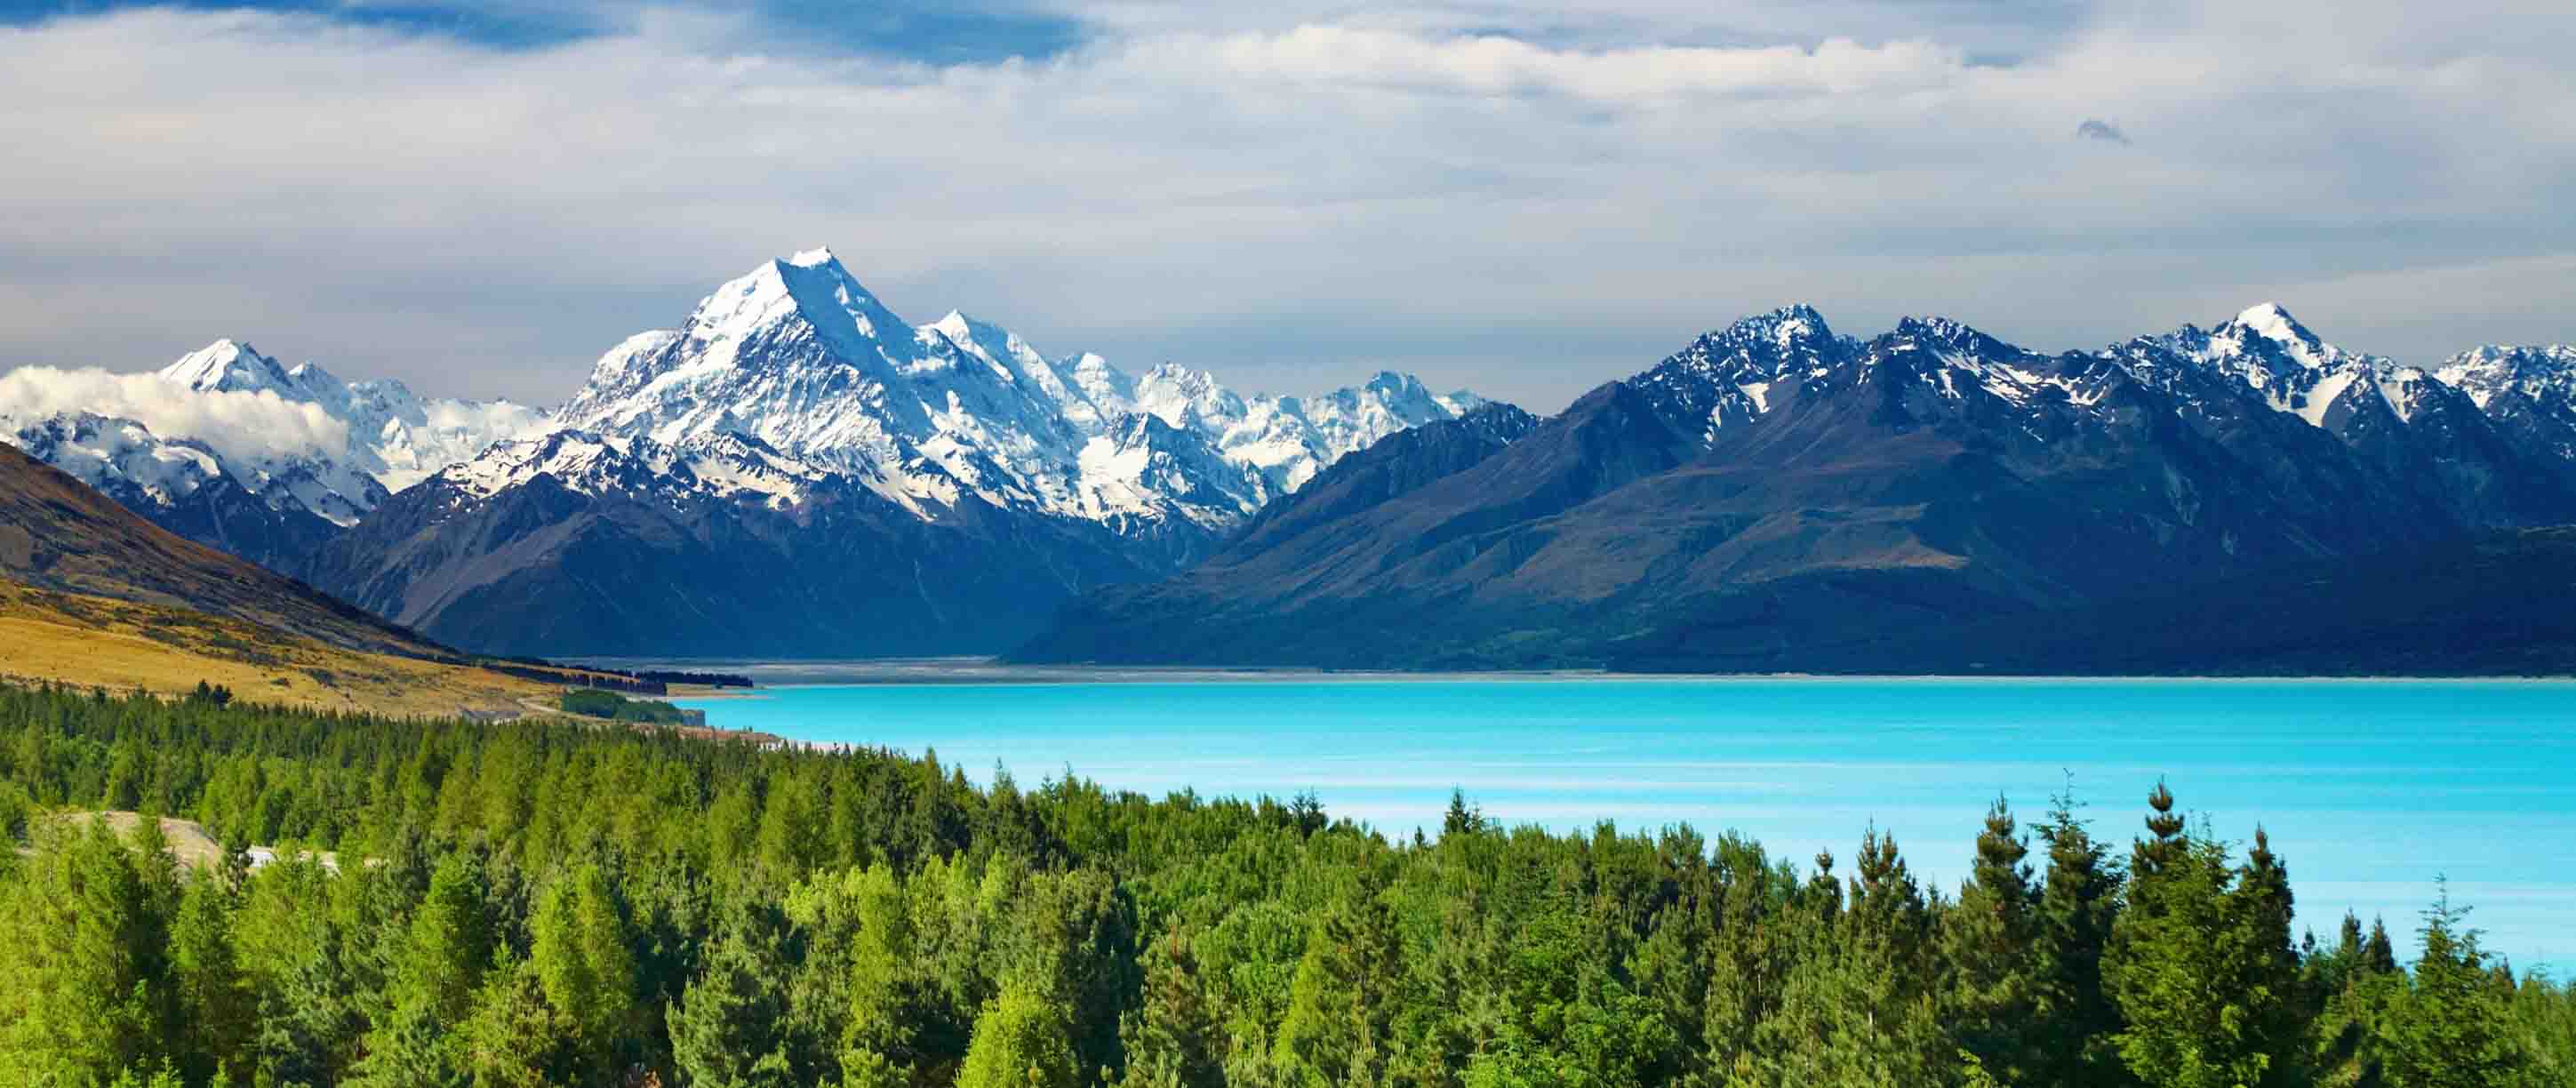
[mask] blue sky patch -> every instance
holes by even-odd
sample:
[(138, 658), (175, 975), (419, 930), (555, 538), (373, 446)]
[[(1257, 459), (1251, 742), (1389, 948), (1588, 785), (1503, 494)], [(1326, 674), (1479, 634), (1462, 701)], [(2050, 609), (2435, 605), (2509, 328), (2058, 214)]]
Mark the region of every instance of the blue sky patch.
[[(758, 47), (790, 52), (866, 55), (941, 65), (994, 62), (1010, 57), (1046, 58), (1079, 45), (1083, 30), (1077, 21), (1058, 15), (910, 0), (842, 4), (762, 0), (753, 7), (752, 36)], [(200, 11), (256, 10), (318, 16), (349, 24), (446, 38), (505, 51), (542, 49), (617, 31), (633, 15), (633, 6), (621, 3), (510, 4), (474, 2), (372, 3), (347, 0), (59, 0), (0, 0), (0, 25), (22, 25), (143, 8), (175, 8)]]

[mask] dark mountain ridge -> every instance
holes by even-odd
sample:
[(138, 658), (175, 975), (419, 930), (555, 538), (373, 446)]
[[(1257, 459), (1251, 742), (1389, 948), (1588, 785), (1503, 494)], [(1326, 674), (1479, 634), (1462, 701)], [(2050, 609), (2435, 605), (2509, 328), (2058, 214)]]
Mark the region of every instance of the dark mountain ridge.
[[(800, 502), (772, 505), (763, 493), (711, 494), (686, 464), (655, 464), (649, 451), (567, 431), (536, 453), (539, 470), (485, 494), (446, 474), (399, 493), (321, 552), (316, 576), (360, 604), (491, 653), (608, 656), (808, 657), (971, 653), (1024, 637), (1038, 619), (1029, 602), (1058, 600), (1108, 581), (1146, 579), (1160, 568), (1104, 526), (994, 511), (968, 496), (938, 522), (925, 522), (852, 479), (836, 475), (800, 480)], [(595, 456), (571, 468), (545, 459), (585, 443)], [(765, 451), (746, 438), (728, 471), (744, 471)]]
[(2576, 674), (2576, 525), (2487, 533), (2363, 556), (2300, 561), (2246, 574), (2055, 610), (2024, 610), (1960, 624), (1893, 629), (1784, 648), (1749, 644), (1726, 629), (1732, 617), (1711, 612), (1612, 646), (1607, 665), (1619, 671), (2066, 676), (2560, 676)]
[[(2329, 347), (2273, 307), (2259, 307), (2214, 331), (2135, 340), (2104, 352), (2040, 356), (1946, 319), (1910, 319), (1866, 342), (1835, 336), (1816, 312), (1796, 306), (1718, 329), (1644, 374), (1600, 388), (1503, 449), (1367, 507), (1299, 517), (1295, 495), (1263, 520), (1295, 529), (1245, 535), (1200, 567), (1155, 585), (1104, 589), (1077, 603), (1015, 657), (1035, 661), (1414, 667), (1604, 666), (1650, 657), (1661, 667), (1801, 668), (1810, 648), (1856, 644), (1891, 630), (1943, 630), (2115, 601), (2304, 562), (2404, 551), (2502, 529), (2576, 521), (2576, 473), (2559, 452), (2518, 441), (2465, 394), (2422, 373)], [(1386, 473), (1407, 452), (1392, 446), (1353, 457)]]

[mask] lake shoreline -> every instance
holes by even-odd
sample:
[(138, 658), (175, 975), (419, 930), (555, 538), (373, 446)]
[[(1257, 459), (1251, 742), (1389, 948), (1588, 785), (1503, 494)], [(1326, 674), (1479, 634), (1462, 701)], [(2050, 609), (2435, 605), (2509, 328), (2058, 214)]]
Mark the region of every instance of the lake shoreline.
[(755, 689), (713, 689), (674, 696), (692, 699), (756, 698), (759, 689), (783, 687), (1061, 685), (1116, 683), (1447, 683), (1470, 682), (1525, 683), (1592, 682), (1661, 683), (1742, 683), (1746, 682), (1861, 683), (2135, 684), (2143, 683), (2253, 684), (2292, 683), (2401, 684), (2433, 682), (2554, 684), (2576, 683), (2576, 675), (2435, 674), (2413, 675), (2096, 674), (1716, 673), (1649, 673), (1586, 669), (1465, 671), (1405, 670), (1335, 670), (1289, 667), (1019, 665), (991, 658), (943, 657), (791, 661), (758, 661), (735, 659), (578, 659), (588, 666), (610, 668), (720, 668), (753, 677)]
[(2546, 783), (2576, 767), (2576, 690), (2567, 680), (2346, 678), (1650, 677), (1603, 673), (1489, 674), (1068, 674), (1000, 681), (990, 666), (908, 663), (899, 682), (859, 682), (883, 661), (793, 683), (701, 703), (714, 726), (770, 733), (790, 745), (930, 753), (976, 782), (1008, 773), (1027, 783), (1078, 777), (1149, 797), (1320, 798), (1329, 811), (1395, 836), (1440, 825), (1453, 788), (1499, 820), (1570, 834), (1606, 820), (1631, 830), (1680, 825), (1741, 831), (1788, 857), (1847, 856), (1866, 828), (1899, 837), (1918, 875), (1945, 886), (1966, 874), (1971, 833), (1999, 795), (2029, 820), (2071, 786), (2101, 833), (2121, 841), (2136, 833), (2139, 800), (2163, 781), (2223, 839), (2243, 844), (2260, 825), (2291, 861), (2303, 920), (2327, 933), (2341, 914), (2412, 918), (2442, 872), (2477, 871), (2477, 887), (2454, 886), (2516, 962), (2565, 962), (2560, 936), (2576, 909), (2576, 857), (2562, 835), (2576, 804)]

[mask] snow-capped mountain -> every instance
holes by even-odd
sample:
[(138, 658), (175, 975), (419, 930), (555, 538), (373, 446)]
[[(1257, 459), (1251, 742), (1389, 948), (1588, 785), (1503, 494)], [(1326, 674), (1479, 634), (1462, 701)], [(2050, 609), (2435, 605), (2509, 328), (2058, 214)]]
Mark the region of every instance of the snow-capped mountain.
[(565, 428), (685, 450), (723, 435), (743, 435), (820, 470), (858, 479), (885, 498), (932, 521), (970, 495), (987, 505), (1157, 532), (1183, 526), (1191, 536), (1221, 534), (1337, 458), (1404, 428), (1455, 416), (1483, 402), (1469, 394), (1435, 395), (1410, 376), (1382, 372), (1363, 385), (1312, 397), (1243, 397), (1204, 373), (1167, 363), (1134, 378), (1092, 353), (1049, 359), (1010, 331), (955, 311), (918, 327), (904, 322), (855, 279), (830, 251), (819, 249), (767, 263), (715, 290), (678, 330), (642, 333), (607, 353), (559, 416)]
[(2341, 433), (2353, 419), (2384, 410), (2404, 423), (2429, 400), (2454, 396), (2457, 392), (2424, 369), (2400, 365), (2386, 358), (2351, 352), (2323, 340), (2274, 302), (2248, 308), (2233, 319), (2205, 332), (2189, 325), (2160, 339), (2165, 346), (2233, 377), (2262, 393), (2277, 410), (2289, 412), (2316, 426)]
[(2549, 451), (2561, 460), (2576, 465), (2576, 346), (2559, 345), (2510, 347), (2488, 345), (2455, 356), (2434, 373), (2442, 381), (2461, 390), (2505, 433), (2522, 446)]
[[(718, 288), (676, 329), (638, 334), (608, 351), (545, 434), (497, 443), (400, 493), (331, 546), (316, 577), (350, 599), (456, 643), (485, 649), (607, 653), (913, 653), (999, 650), (1027, 634), (1062, 599), (1102, 583), (1157, 577), (1204, 555), (1264, 507), (1341, 457), (1403, 429), (1454, 418), (1485, 403), (1468, 393), (1433, 394), (1411, 377), (1383, 372), (1361, 385), (1311, 397), (1240, 396), (1207, 374), (1167, 363), (1136, 377), (1089, 353), (1050, 358), (1007, 329), (956, 311), (921, 326), (898, 317), (825, 249), (766, 263)], [(563, 613), (532, 620), (530, 601)]]
[(502, 400), (483, 401), (419, 397), (397, 379), (343, 381), (312, 361), (288, 369), (246, 344), (223, 339), (162, 369), (161, 377), (194, 392), (272, 393), (286, 401), (314, 405), (347, 429), (347, 444), (331, 467), (337, 474), (326, 482), (346, 501), (347, 511), (315, 511), (344, 526), (389, 493), (403, 489), (446, 466), (466, 460), (494, 442), (544, 433), (554, 427), (549, 411)]
[(257, 559), (452, 643), (505, 652), (806, 655), (1001, 651), (1033, 632), (1066, 600), (1195, 568), (1205, 581), (1133, 615), (1082, 607), (1105, 625), (1061, 642), (1082, 652), (1183, 639), (1200, 658), (1303, 644), (1322, 661), (1436, 620), (1462, 661), (1497, 646), (1577, 648), (1596, 633), (1653, 634), (1710, 600), (1807, 637), (1859, 635), (1878, 612), (2055, 607), (2201, 575), (2576, 519), (2576, 349), (2486, 347), (2426, 369), (2339, 347), (2268, 302), (2222, 321), (2051, 356), (1948, 319), (1912, 317), (1867, 340), (1838, 334), (1815, 309), (1796, 305), (1736, 321), (1544, 422), (1392, 372), (1316, 396), (1243, 395), (1205, 372), (1167, 363), (1132, 375), (1095, 354), (1048, 355), (1004, 327), (958, 312), (912, 325), (865, 288), (828, 250), (768, 262), (716, 289), (676, 328), (633, 336), (604, 354), (562, 410), (422, 398), (395, 382), (353, 382), (222, 340), (152, 375), (30, 368), (0, 376), (0, 434), (179, 532)]
[[(1794, 305), (1713, 331), (1627, 384), (1643, 392), (1674, 431), (1712, 446), (1729, 426), (1743, 426), (1786, 404), (1841, 384), (1889, 380), (1888, 362), (1906, 363), (1894, 380), (1930, 383), (1947, 399), (2000, 400), (2006, 415), (2044, 401), (2112, 411), (2123, 388), (2151, 389), (2171, 400), (2176, 419), (2222, 445), (2285, 444), (2298, 471), (2317, 467), (2311, 439), (2280, 433), (2275, 415), (2298, 422), (2419, 487), (2474, 505), (2487, 493), (2517, 491), (2513, 476), (2534, 471), (2520, 460), (2540, 452), (2542, 474), (2576, 474), (2576, 348), (2481, 348), (2432, 371), (2349, 350), (2326, 341), (2275, 303), (2263, 303), (2207, 330), (2189, 324), (2171, 333), (2138, 337), (2099, 351), (2049, 356), (2012, 346), (1948, 318), (1907, 318), (1887, 335), (1867, 342), (1837, 337), (1813, 308)], [(2499, 512), (2470, 520), (2514, 524), (2521, 515)]]
[(27, 368), (0, 378), (0, 440), (8, 441), (173, 530), (296, 574), (322, 540), (353, 523), (396, 491), (499, 440), (550, 428), (546, 412), (509, 403), (420, 398), (396, 381), (344, 382), (310, 361), (290, 369), (245, 343), (225, 339), (185, 356), (153, 375)]
[(2434, 373), (2439, 379), (2468, 393), (2483, 408), (2499, 396), (2513, 391), (2545, 403), (2576, 406), (2576, 346), (2562, 345), (2506, 347), (2488, 344), (2456, 355)]
[(1804, 382), (1823, 379), (1858, 346), (1837, 337), (1817, 311), (1802, 304), (1743, 319), (1705, 334), (1656, 367), (1628, 381), (1646, 395), (1678, 432), (1708, 442), (1730, 423), (1741, 424), (1769, 412), (1775, 391), (1786, 398)]
[(1812, 308), (1790, 306), (1707, 333), (1648, 371), (1599, 388), (1505, 446), (1391, 441), (1354, 462), (1369, 479), (1401, 481), (1345, 496), (1294, 494), (1208, 560), (1158, 583), (1101, 588), (1068, 606), (1019, 656), (1038, 661), (1327, 665), (1331, 667), (1604, 666), (1732, 670), (1920, 668), (1890, 647), (1937, 648), (1950, 668), (1981, 661), (1976, 632), (2047, 630), (2032, 617), (2157, 598), (2220, 578), (2312, 569), (2299, 564), (2403, 552), (2492, 531), (2576, 523), (2576, 444), (2536, 442), (2511, 407), (2564, 402), (2569, 351), (2473, 352), (2436, 373), (2341, 349), (2268, 303), (2220, 324), (2055, 355), (2026, 350), (1951, 319), (1910, 317), (1866, 341), (1837, 336)]

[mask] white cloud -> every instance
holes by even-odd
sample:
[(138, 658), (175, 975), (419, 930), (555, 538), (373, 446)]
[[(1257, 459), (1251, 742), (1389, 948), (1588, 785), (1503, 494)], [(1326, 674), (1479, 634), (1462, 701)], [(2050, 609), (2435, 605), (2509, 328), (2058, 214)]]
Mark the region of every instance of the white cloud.
[(31, 422), (61, 414), (90, 413), (139, 423), (162, 438), (199, 440), (230, 464), (252, 465), (281, 455), (334, 456), (347, 447), (347, 426), (316, 405), (287, 400), (270, 391), (196, 391), (153, 374), (119, 374), (96, 369), (67, 370), (48, 366), (27, 366), (0, 375), (0, 420)]
[[(1384, 364), (1550, 408), (1743, 312), (1806, 299), (1858, 333), (1910, 312), (1952, 312), (2050, 348), (2089, 345), (2234, 309), (2197, 306), (2239, 285), (2446, 280), (2440, 269), (2576, 254), (2576, 85), (2558, 53), (2576, 16), (2543, 4), (2425, 13), (2410, 5), (1933, 4), (1703, 5), (1624, 0), (1568, 29), (1555, 5), (1479, 0), (1348, 11), (1322, 2), (1227, 8), (1131, 3), (1075, 8), (1105, 33), (1049, 60), (953, 66), (744, 50), (737, 19), (645, 9), (614, 36), (507, 53), (290, 16), (139, 11), (0, 31), (0, 163), (0, 364), (76, 358), (139, 366), (226, 332), (306, 343), (350, 373), (393, 373), (430, 392), (557, 401), (626, 334), (675, 322), (704, 290), (762, 258), (828, 242), (900, 311), (923, 321), (954, 305), (1013, 326), (1050, 353), (1090, 348), (1137, 367), (1176, 358), (1256, 388), (1323, 388)], [(2489, 338), (2478, 301), (2427, 288), (2399, 314), (2361, 310), (2324, 333), (2367, 350), (2422, 358)], [(2067, 135), (2094, 115), (2154, 138), (2121, 152)], [(2443, 27), (2483, 20), (2512, 34), (2464, 35)]]
[(1197, 57), (1213, 61), (1213, 72), (1248, 79), (1349, 86), (1374, 86), (1478, 95), (1558, 94), (1600, 103), (1650, 103), (1685, 97), (1844, 94), (1925, 88), (1956, 80), (1965, 67), (1957, 50), (1914, 40), (1867, 47), (1843, 38), (1830, 38), (1811, 48), (1788, 45), (1752, 48), (1648, 47), (1588, 51), (1550, 48), (1495, 34), (1434, 37), (1409, 32), (1307, 24), (1282, 33), (1251, 33), (1211, 39), (1184, 36), (1154, 41), (1121, 59), (1127, 63), (1154, 62), (1181, 72)]

